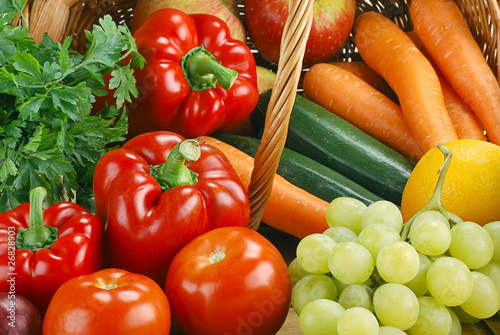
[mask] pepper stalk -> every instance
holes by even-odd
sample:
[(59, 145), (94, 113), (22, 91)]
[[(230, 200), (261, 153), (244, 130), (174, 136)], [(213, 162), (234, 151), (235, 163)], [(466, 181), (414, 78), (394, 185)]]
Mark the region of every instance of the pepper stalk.
[(29, 227), (24, 229), (19, 229), (17, 234), (16, 243), (16, 247), (20, 249), (27, 249), (35, 252), (41, 249), (48, 248), (58, 239), (58, 230), (57, 228), (44, 225), (43, 210), (43, 205), (47, 192), (45, 188), (41, 187), (36, 187), (30, 191)]
[(200, 158), (201, 153), (201, 149), (198, 141), (194, 139), (188, 139), (178, 143), (172, 150), (169, 155), (166, 162), (163, 164), (151, 167), (151, 171), (150, 173), (158, 182), (163, 191), (182, 185), (191, 185), (197, 182), (197, 174), (189, 169), (185, 164), (186, 160), (191, 162), (196, 161)]
[(217, 82), (225, 89), (229, 89), (238, 77), (238, 72), (232, 69), (222, 66), (220, 61), (219, 61), (202, 45), (192, 49), (183, 56), (181, 65), (183, 70), (184, 75), (190, 84), (191, 90), (196, 91), (201, 91), (207, 89), (216, 87)]

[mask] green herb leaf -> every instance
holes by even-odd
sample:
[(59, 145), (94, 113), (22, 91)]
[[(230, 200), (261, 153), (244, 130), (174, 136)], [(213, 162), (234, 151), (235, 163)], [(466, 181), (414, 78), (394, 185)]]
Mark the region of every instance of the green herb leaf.
[(4, 179), (0, 179), (0, 182), (4, 182), (6, 177), (7, 176), (12, 175), (12, 176), (17, 174), (18, 168), (17, 170), (15, 163), (11, 160), (10, 156), (9, 158), (4, 159), (2, 163), (0, 165), (0, 174), (3, 178)]
[(13, 64), (14, 68), (19, 72), (17, 82), (21, 79), (26, 80), (26, 84), (21, 83), (21, 85), (33, 85), (42, 84), (43, 80), (41, 72), (39, 63), (33, 56), (33, 55), (26, 52), (21, 51), (16, 53), (12, 56)]
[(6, 18), (4, 17), (6, 23), (10, 21), (15, 17), (16, 13), (17, 12), (22, 13), (22, 9), (23, 9), (26, 2), (26, 0), (0, 0), (0, 13), (5, 14), (5, 15), (0, 16), (0, 18), (3, 16), (6, 16)]
[(133, 74), (133, 70), (131, 69), (129, 65), (122, 67), (117, 68), (113, 70), (111, 74), (112, 78), (110, 79), (109, 86), (110, 89), (116, 89), (114, 93), (114, 98), (116, 99), (117, 107), (120, 108), (124, 105), (125, 100), (131, 103), (131, 95), (137, 97), (139, 93), (136, 87), (136, 80)]
[(85, 55), (85, 60), (83, 64), (89, 71), (93, 71), (103, 65), (105, 66), (112, 67), (121, 59), (121, 53), (127, 49), (126, 39), (120, 31), (116, 23), (112, 20), (111, 16), (107, 15), (99, 20), (100, 26), (94, 26), (94, 29), (92, 33), (86, 31), (87, 39), (91, 42)]

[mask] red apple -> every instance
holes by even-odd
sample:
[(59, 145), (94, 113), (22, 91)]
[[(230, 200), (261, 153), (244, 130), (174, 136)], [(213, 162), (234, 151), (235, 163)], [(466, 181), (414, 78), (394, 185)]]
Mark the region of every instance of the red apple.
[(217, 0), (225, 6), (237, 17), (241, 16), (240, 15), (239, 12), (240, 12), (237, 6), (237, 4), (235, 0)]
[[(315, 0), (313, 6), (313, 22), (304, 57), (303, 67), (309, 67), (316, 63), (329, 61), (335, 56), (346, 42), (353, 27), (356, 9), (356, 0)], [(286, 20), (288, 16), (288, 0), (245, 0), (245, 19), (250, 39), (263, 58), (278, 65), (281, 39)]]
[(273, 88), (276, 77), (276, 73), (275, 73), (269, 69), (266, 68), (261, 66), (256, 66), (257, 74), (257, 84), (259, 92), (260, 93)]

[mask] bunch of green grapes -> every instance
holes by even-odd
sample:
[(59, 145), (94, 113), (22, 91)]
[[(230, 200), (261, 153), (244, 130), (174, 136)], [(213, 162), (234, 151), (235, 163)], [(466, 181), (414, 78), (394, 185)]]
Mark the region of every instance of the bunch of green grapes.
[(338, 197), (331, 202), (326, 212), (329, 228), (321, 234), (312, 234), (305, 237), (298, 244), (295, 259), (288, 265), (293, 284), (292, 306), (298, 315), (301, 331), (306, 335), (337, 334), (341, 335), (372, 334), (376, 335), (405, 334), (415, 335), (424, 334), (447, 335), (462, 334), (461, 323), (474, 323), (500, 312), (500, 221), (481, 226), (472, 222), (464, 222), (457, 215), (432, 210), (420, 212), (409, 225), (404, 224), (399, 207), (388, 201), (377, 201), (368, 206), (356, 199), (348, 197)]

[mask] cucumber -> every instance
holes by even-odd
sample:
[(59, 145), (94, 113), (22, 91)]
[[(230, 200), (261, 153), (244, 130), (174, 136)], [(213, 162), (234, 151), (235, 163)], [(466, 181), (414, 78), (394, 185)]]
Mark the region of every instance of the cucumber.
[[(377, 195), (400, 206), (404, 187), (415, 165), (412, 161), (353, 125), (310, 100), (297, 93), (290, 117), (285, 147), (304, 155), (332, 169)], [(262, 133), (264, 128), (265, 116), (272, 91), (268, 90), (260, 95), (259, 102), (251, 116), (252, 124), (257, 133)]]
[[(301, 188), (323, 200), (330, 202), (335, 198), (343, 196), (356, 198), (367, 205), (382, 199), (382, 198), (365, 189), (361, 186), (335, 171), (305, 156), (287, 148), (284, 148), (280, 160), (277, 173), (288, 181), (296, 186)], [(258, 139), (245, 136), (226, 134), (212, 135), (222, 141), (233, 146), (251, 156), (255, 157), (257, 151), (261, 141)]]

